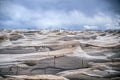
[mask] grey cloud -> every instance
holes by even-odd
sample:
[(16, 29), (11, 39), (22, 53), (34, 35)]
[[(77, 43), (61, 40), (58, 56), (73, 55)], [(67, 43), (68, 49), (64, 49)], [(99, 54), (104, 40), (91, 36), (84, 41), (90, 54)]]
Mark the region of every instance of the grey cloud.
[[(6, 15), (7, 15), (12, 19), (10, 20), (5, 22), (1, 22), (9, 25), (11, 25), (15, 23), (16, 26), (16, 23), (20, 24), (21, 22), (25, 24), (22, 25), (27, 25), (28, 23), (33, 26), (36, 26), (38, 28), (45, 27), (43, 28), (54, 27), (52, 28), (57, 27), (64, 27), (64, 25), (70, 26), (73, 25), (79, 25), (77, 26), (83, 25), (87, 25), (85, 24), (92, 25), (100, 25), (111, 24), (112, 22), (112, 21), (111, 17), (108, 16), (100, 12), (95, 15), (92, 17), (86, 16), (85, 14), (78, 10), (65, 11), (57, 10), (48, 10), (36, 11), (36, 12), (23, 6), (19, 5), (8, 5), (8, 7), (3, 6), (5, 7), (4, 9), (6, 10), (4, 10)], [(9, 9), (10, 7), (12, 10), (12, 11)]]
[[(89, 28), (95, 28), (95, 26), (102, 26), (107, 27), (103, 25), (109, 24), (113, 24), (113, 19), (114, 17), (110, 15), (113, 14), (108, 8), (110, 7), (108, 3), (103, 0), (101, 0), (101, 2), (94, 0), (88, 1), (90, 0), (18, 0), (1, 0), (0, 4), (2, 4), (0, 8), (0, 23), (1, 25), (5, 25), (10, 26), (8, 25), (15, 26), (33, 26), (37, 28), (46, 28), (50, 27), (55, 28), (64, 27), (77, 25), (78, 26), (84, 26), (89, 25)], [(72, 27), (68, 27), (70, 28)]]

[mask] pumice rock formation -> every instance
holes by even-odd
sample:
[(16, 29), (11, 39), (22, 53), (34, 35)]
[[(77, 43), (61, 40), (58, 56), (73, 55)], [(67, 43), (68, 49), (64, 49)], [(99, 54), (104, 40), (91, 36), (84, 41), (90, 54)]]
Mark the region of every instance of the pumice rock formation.
[(120, 80), (120, 31), (118, 30), (96, 31), (98, 30), (85, 30), (81, 31), (77, 30), (78, 31), (72, 30), (22, 30), (18, 29), (14, 30), (2, 29), (0, 33), (0, 80)]

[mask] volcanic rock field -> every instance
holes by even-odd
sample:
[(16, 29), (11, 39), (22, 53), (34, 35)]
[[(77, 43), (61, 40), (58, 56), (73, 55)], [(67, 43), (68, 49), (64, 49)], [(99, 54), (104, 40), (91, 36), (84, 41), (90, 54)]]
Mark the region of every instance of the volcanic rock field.
[(17, 29), (1, 29), (0, 32), (0, 80), (120, 80), (120, 31), (118, 30), (108, 30), (104, 31), (96, 30), (37, 30)]

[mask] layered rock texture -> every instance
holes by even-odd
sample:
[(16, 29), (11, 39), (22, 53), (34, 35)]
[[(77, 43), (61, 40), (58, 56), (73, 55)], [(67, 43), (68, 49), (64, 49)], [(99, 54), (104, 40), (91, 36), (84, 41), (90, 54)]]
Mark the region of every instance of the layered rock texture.
[(71, 30), (19, 30), (10, 30), (2, 29), (4, 30), (0, 30), (0, 80), (120, 80), (120, 31), (118, 30), (97, 31), (93, 30), (94, 31), (88, 30), (79, 31)]

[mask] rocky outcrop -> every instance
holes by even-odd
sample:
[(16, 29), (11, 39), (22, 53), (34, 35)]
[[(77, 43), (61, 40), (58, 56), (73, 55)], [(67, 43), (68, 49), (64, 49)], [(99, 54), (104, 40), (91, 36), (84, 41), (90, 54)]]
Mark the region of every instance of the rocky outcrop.
[[(18, 80), (29, 80), (27, 79), (33, 80), (37, 79), (46, 80), (59, 80), (59, 77), (60, 77), (60, 80), (68, 80), (64, 78), (67, 78), (71, 80), (119, 80), (120, 72), (120, 63), (119, 65), (120, 57), (120, 41), (119, 30), (113, 31), (90, 31), (88, 30), (80, 31), (60, 30), (1, 30), (0, 37), (0, 75), (1, 75), (0, 79), (6, 79), (12, 78)], [(60, 75), (58, 77), (52, 75)], [(56, 78), (51, 78), (54, 77)]]
[(50, 75), (32, 75), (34, 76), (30, 75), (20, 75), (18, 76), (4, 76), (7, 78), (3, 78), (1, 77), (0, 79), (3, 80), (1, 79), (5, 80), (3, 79), (8, 80), (69, 80), (65, 78), (60, 76)]

